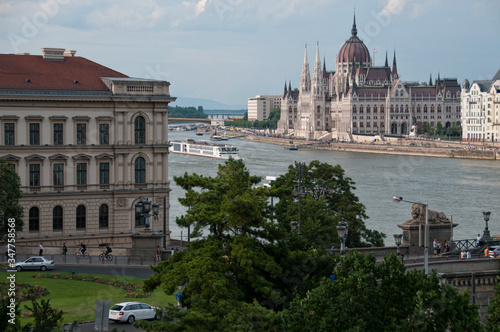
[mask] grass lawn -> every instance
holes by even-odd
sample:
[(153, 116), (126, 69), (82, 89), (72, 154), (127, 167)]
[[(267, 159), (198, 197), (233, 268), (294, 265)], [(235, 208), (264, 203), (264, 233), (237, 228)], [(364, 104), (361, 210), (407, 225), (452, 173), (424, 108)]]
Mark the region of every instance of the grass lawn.
[[(176, 304), (175, 295), (167, 295), (159, 288), (154, 291), (149, 298), (125, 298), (126, 290), (110, 285), (84, 281), (60, 279), (38, 278), (31, 277), (41, 272), (16, 272), (16, 284), (27, 284), (41, 286), (45, 286), (51, 293), (42, 299), (50, 299), (50, 303), (52, 308), (63, 310), (63, 323), (70, 323), (76, 320), (80, 322), (85, 321), (94, 321), (96, 300), (109, 300), (111, 307), (114, 303), (129, 301), (135, 301), (144, 302), (154, 306), (162, 307), (169, 303)], [(140, 283), (144, 280), (137, 278), (120, 277), (120, 280), (129, 281)], [(26, 312), (24, 305), (31, 306), (31, 301), (22, 301), (20, 304), (21, 313)], [(10, 274), (6, 272), (0, 272), (0, 281), (7, 281), (6, 277)], [(34, 319), (27, 317), (21, 319), (22, 326)], [(113, 277), (107, 275), (102, 277)], [(98, 274), (91, 274), (95, 276)]]

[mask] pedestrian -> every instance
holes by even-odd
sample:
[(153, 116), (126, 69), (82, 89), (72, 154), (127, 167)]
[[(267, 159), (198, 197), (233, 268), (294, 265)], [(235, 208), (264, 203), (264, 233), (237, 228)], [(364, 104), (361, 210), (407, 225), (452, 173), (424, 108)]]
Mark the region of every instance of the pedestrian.
[(468, 253), (466, 254), (467, 256), (466, 257), (467, 259), (471, 259), (471, 255), (470, 250), (466, 252)]
[(179, 251), (179, 247), (177, 246), (175, 250), (175, 252), (178, 252)]
[(485, 258), (489, 258), (489, 249), (487, 246), (484, 251)]
[(174, 255), (175, 251), (173, 247), (171, 249), (171, 257)]
[(465, 249), (462, 249), (460, 256), (460, 259), (464, 259), (468, 256), (467, 255), (465, 251)]
[(161, 261), (161, 250), (159, 246), (157, 246), (156, 253), (156, 261), (159, 262)]
[(483, 244), (482, 239), (479, 233), (477, 236), (477, 246), (482, 246)]
[(334, 254), (335, 252), (335, 247), (333, 244), (331, 248), (331, 253)]
[(43, 252), (43, 248), (44, 250), (42, 243), (43, 242), (40, 242), (39, 247), (39, 256), (42, 256)]
[(62, 260), (65, 261), (66, 261), (67, 249), (67, 248), (64, 242), (63, 241), (62, 252)]

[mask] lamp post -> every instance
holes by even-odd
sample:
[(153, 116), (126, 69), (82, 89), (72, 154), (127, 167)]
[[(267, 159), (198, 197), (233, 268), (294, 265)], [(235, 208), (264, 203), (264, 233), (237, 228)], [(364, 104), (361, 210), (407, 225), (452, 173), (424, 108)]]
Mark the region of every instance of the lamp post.
[(302, 162), (295, 162), (295, 164), (297, 171), (297, 176), (295, 181), (294, 189), (293, 193), (298, 196), (298, 234), (301, 235), (301, 198), (305, 193), (305, 188), (302, 187), (302, 174), (303, 168), (306, 164)]
[(341, 255), (344, 255), (346, 252), (346, 247), (345, 245), (348, 232), (348, 223), (344, 221), (340, 221), (338, 224), (337, 228), (338, 236), (341, 242)]
[(152, 216), (157, 220), (158, 219), (159, 209), (159, 204), (155, 203), (153, 203), (148, 199), (147, 199), (142, 202), (139, 202), (135, 204), (135, 212), (137, 216), (140, 216), (140, 218), (145, 218), (145, 231), (147, 232), (151, 231), (150, 226), (149, 217)]
[(488, 228), (488, 223), (490, 216), (491, 212), (489, 211), (485, 212), (482, 212), (483, 214), (484, 219), (485, 223), (485, 229), (483, 233), (482, 239), (484, 243), (486, 243), (490, 242), (492, 238), (491, 238), (489, 229)]
[(394, 196), (393, 199), (394, 201), (399, 203), (401, 201), (413, 204), (418, 204), (425, 207), (425, 217), (424, 246), (424, 269), (427, 276), (429, 274), (428, 259), (428, 245), (429, 241), (428, 236), (428, 204), (406, 200), (405, 200), (401, 197)]
[(397, 247), (397, 255), (400, 256), (400, 247), (402, 238), (402, 234), (394, 234), (395, 243)]

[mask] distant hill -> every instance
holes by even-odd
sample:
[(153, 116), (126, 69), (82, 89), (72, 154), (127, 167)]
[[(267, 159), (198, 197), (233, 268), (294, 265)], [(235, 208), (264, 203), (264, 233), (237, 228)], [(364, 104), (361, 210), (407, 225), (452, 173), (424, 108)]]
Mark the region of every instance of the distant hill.
[(181, 97), (177, 97), (176, 101), (171, 104), (171, 106), (190, 107), (195, 107), (202, 106), (204, 110), (236, 110), (247, 109), (247, 105), (229, 105), (212, 100), (208, 99), (197, 98)]

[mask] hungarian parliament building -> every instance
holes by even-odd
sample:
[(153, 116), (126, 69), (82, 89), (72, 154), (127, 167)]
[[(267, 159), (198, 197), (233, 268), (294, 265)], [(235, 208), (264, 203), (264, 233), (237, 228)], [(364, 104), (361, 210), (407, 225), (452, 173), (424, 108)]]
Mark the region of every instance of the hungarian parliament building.
[(461, 117), (461, 89), (456, 78), (451, 79), (438, 77), (434, 82), (430, 76), (428, 83), (403, 82), (398, 74), (395, 51), (391, 68), (386, 53), (385, 66), (374, 66), (368, 49), (357, 35), (355, 16), (350, 36), (340, 50), (336, 60), (335, 71), (327, 71), (325, 63), (322, 64), (319, 55), (319, 46), (316, 47), (316, 55), (311, 79), (306, 45), (299, 88), (292, 88), (291, 83), (286, 84), (281, 99), (281, 116), (278, 126), (278, 134), (314, 139), (328, 139), (351, 140), (353, 134), (378, 135), (411, 135), (418, 127), (422, 128), (427, 124), (434, 128), (440, 124), (447, 129), (455, 124), (460, 127)]

